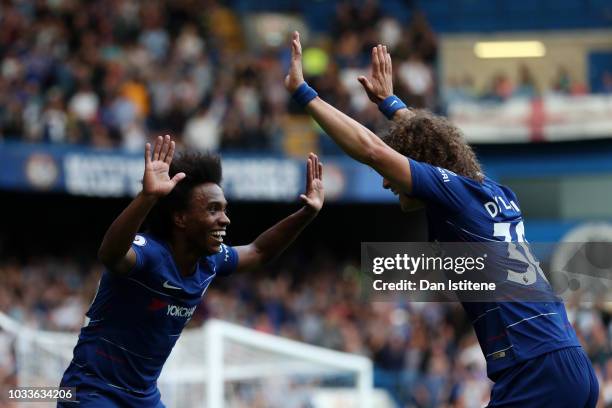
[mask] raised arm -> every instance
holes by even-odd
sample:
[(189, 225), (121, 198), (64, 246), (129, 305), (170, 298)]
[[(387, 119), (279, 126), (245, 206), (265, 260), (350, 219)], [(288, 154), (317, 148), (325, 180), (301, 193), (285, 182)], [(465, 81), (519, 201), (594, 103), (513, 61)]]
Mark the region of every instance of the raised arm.
[(292, 55), (289, 73), (285, 79), (285, 86), (293, 95), (294, 99), (305, 107), (307, 111), (332, 139), (352, 158), (371, 167), (404, 192), (410, 193), (412, 188), (410, 169), (407, 159), (387, 145), (376, 135), (367, 128), (319, 98), (314, 90), (304, 82), (302, 71), (301, 54), (301, 46), (298, 33), (294, 32), (291, 43)]
[(324, 200), (324, 194), (322, 181), (323, 167), (317, 156), (311, 153), (307, 159), (306, 190), (300, 197), (304, 205), (300, 210), (282, 220), (261, 234), (249, 245), (235, 247), (238, 253), (238, 264), (237, 268), (239, 272), (256, 268), (268, 262), (283, 252), (297, 237), (300, 233), (316, 216), (322, 207)]
[[(397, 102), (393, 97), (393, 76), (391, 55), (389, 54), (385, 45), (379, 45), (372, 48), (372, 61), (370, 74), (370, 78), (363, 76), (358, 77), (358, 80), (364, 88), (369, 99), (383, 110), (388, 105), (401, 102)], [(414, 114), (404, 105), (402, 108), (394, 111), (392, 105), (389, 112), (390, 118), (395, 121), (412, 117)]]
[(111, 272), (119, 274), (126, 274), (136, 265), (136, 255), (131, 246), (135, 236), (147, 215), (154, 206), (159, 198), (169, 194), (176, 184), (185, 177), (185, 173), (178, 173), (170, 180), (169, 173), (169, 168), (175, 149), (175, 143), (172, 139), (167, 134), (164, 138), (160, 136), (156, 139), (152, 155), (151, 146), (148, 142), (145, 147), (145, 169), (143, 179), (143, 189), (121, 214), (116, 218), (107, 231), (98, 250), (98, 258)]

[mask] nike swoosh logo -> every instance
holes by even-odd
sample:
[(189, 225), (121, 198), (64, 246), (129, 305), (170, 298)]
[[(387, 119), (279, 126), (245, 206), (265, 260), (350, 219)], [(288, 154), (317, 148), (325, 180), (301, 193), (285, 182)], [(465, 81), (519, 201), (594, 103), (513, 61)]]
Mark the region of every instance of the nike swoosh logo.
[(397, 103), (397, 100), (394, 101), (389, 105), (392, 106), (396, 103)]
[(163, 287), (168, 289), (181, 290), (182, 290), (182, 288), (170, 285), (167, 280), (163, 283)]

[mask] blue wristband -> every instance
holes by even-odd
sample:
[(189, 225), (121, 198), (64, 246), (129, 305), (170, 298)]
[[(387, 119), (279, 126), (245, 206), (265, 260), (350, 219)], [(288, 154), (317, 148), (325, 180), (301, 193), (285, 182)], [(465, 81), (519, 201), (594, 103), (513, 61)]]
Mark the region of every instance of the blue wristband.
[(305, 107), (310, 101), (318, 96), (318, 93), (305, 82), (303, 82), (294, 92), (292, 96), (293, 98), (300, 106)]
[(396, 111), (407, 107), (401, 99), (394, 95), (391, 95), (383, 100), (378, 106), (379, 110), (390, 120), (392, 119), (394, 114)]

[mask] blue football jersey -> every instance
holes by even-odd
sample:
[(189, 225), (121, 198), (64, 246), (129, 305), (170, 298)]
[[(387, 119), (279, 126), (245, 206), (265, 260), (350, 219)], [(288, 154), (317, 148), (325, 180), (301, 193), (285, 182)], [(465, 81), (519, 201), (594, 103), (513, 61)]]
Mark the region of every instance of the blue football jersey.
[(238, 258), (236, 250), (223, 244), (219, 253), (200, 259), (193, 274), (189, 276), (181, 276), (167, 244), (148, 234), (141, 234), (136, 236), (132, 246), (137, 255), (136, 267), (126, 276), (117, 276), (105, 271), (101, 278), (97, 294), (87, 313), (89, 323), (82, 329), (74, 353), (72, 369), (85, 374), (86, 381), (109, 390), (123, 390), (132, 395), (142, 395), (143, 399), (159, 397), (156, 383), (164, 364), (183, 329), (193, 315), (212, 280), (218, 275), (228, 275), (236, 269)]
[[(475, 330), (480, 346), (487, 361), (488, 376), (494, 378), (496, 373), (517, 363), (531, 359), (548, 352), (563, 348), (579, 346), (575, 332), (569, 322), (563, 302), (555, 296), (546, 278), (525, 242), (525, 230), (518, 199), (510, 189), (487, 178), (480, 182), (456, 174), (446, 169), (409, 159), (413, 186), (412, 196), (425, 200), (430, 240), (445, 242), (504, 242), (521, 244), (508, 244), (508, 250), (491, 261), (500, 266), (501, 278), (511, 285), (523, 285), (527, 288), (548, 294), (549, 301), (527, 302), (461, 302)], [(507, 247), (501, 244), (497, 248)]]

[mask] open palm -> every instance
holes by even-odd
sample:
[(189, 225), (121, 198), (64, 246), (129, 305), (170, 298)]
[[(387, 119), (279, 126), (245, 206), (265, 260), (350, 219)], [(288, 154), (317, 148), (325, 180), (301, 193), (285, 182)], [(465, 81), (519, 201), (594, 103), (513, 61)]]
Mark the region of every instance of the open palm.
[(180, 181), (185, 177), (185, 173), (177, 173), (174, 177), (170, 178), (169, 171), (175, 149), (175, 142), (171, 140), (170, 135), (164, 137), (158, 136), (155, 142), (152, 155), (151, 152), (151, 146), (148, 142), (145, 147), (145, 170), (143, 178), (143, 192), (148, 195), (160, 197), (167, 195), (176, 185)]
[(391, 55), (389, 54), (385, 45), (379, 45), (372, 48), (372, 61), (370, 78), (363, 76), (358, 77), (358, 80), (364, 88), (370, 100), (375, 103), (378, 104), (388, 97), (393, 95), (393, 75)]
[(291, 48), (291, 59), (288, 73), (285, 78), (285, 86), (288, 91), (292, 93), (304, 82), (302, 67), (302, 50), (299, 33), (296, 31), (292, 33)]
[(300, 197), (307, 207), (316, 212), (320, 211), (324, 202), (324, 194), (322, 178), (323, 174), (323, 167), (318, 158), (315, 154), (311, 153), (310, 154), (307, 161), (306, 184), (306, 191)]

